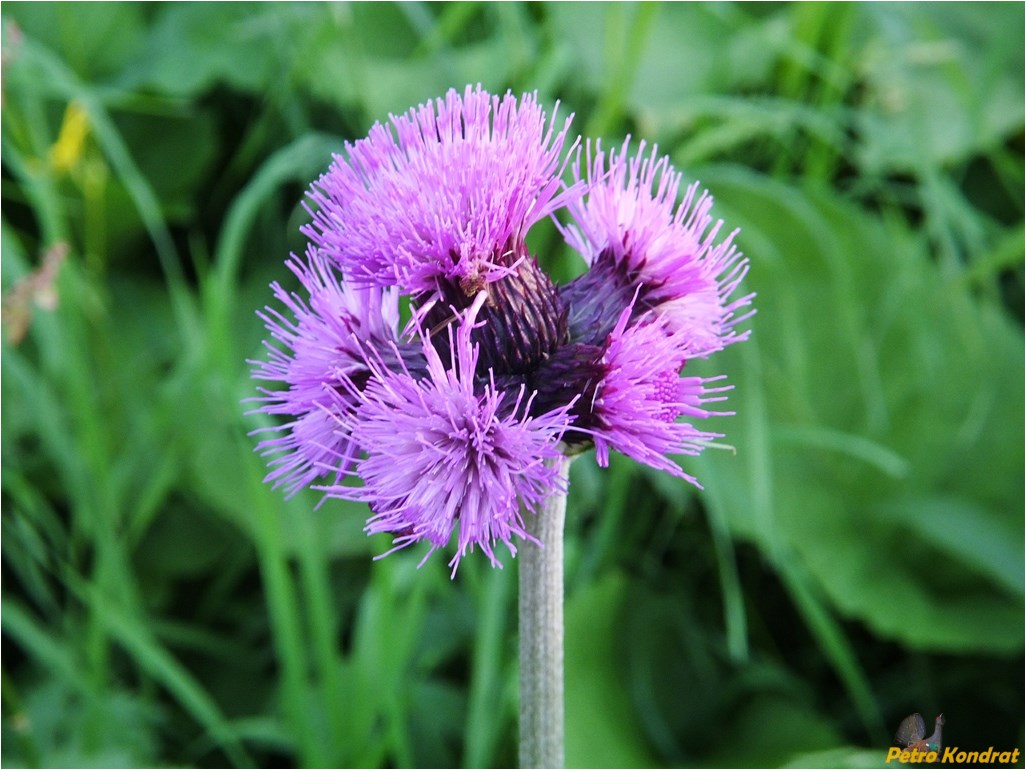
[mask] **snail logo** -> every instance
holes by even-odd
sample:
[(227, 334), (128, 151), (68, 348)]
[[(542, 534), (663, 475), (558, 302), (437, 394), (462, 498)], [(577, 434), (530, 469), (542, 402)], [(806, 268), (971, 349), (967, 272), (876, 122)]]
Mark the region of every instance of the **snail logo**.
[(938, 715), (935, 720), (935, 726), (933, 734), (928, 738), (924, 738), (925, 732), (925, 724), (922, 716), (918, 713), (914, 713), (903, 720), (900, 724), (895, 736), (895, 743), (904, 749), (921, 752), (939, 752), (941, 748), (942, 734), (942, 729), (945, 722), (943, 714)]
[(915, 713), (902, 720), (895, 735), (895, 744), (889, 749), (886, 760), (888, 764), (894, 759), (903, 764), (931, 764), (935, 763), (964, 765), (968, 763), (1003, 765), (1018, 763), (1021, 750), (996, 751), (993, 746), (983, 751), (965, 751), (957, 747), (942, 748), (942, 729), (945, 723), (944, 714), (936, 716), (933, 733), (929, 737), (925, 737), (926, 725), (920, 713)]

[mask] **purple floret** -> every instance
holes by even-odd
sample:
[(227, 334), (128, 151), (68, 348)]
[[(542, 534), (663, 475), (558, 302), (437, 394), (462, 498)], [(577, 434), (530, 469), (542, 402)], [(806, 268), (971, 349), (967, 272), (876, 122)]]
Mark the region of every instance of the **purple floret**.
[(685, 364), (686, 336), (679, 330), (673, 331), (658, 317), (646, 317), (629, 328), (627, 324), (632, 308), (626, 308), (611, 335), (600, 361), (605, 371), (592, 401), (593, 423), (592, 433), (599, 465), (606, 467), (610, 448), (655, 468), (669, 472), (701, 487), (698, 481), (670, 459), (669, 455), (698, 455), (709, 443), (722, 435), (699, 430), (681, 418), (703, 418), (730, 413), (708, 411), (703, 404), (726, 399), (721, 394), (731, 388), (725, 386), (707, 387), (723, 378), (680, 377), (680, 373)]
[(364, 482), (364, 487), (336, 486), (326, 489), (330, 495), (368, 502), (373, 512), (367, 524), (368, 533), (394, 533), (394, 550), (422, 541), (430, 543), (430, 553), (449, 544), (456, 531), (457, 549), (450, 563), (454, 574), (461, 558), (477, 546), (498, 566), (494, 545), (502, 541), (514, 555), (513, 536), (526, 539), (522, 509), (533, 515), (540, 503), (558, 486), (558, 476), (546, 461), (559, 456), (559, 442), (568, 424), (567, 407), (531, 416), (531, 399), (523, 389), (500, 392), (490, 377), (483, 381), (478, 375), (479, 348), (471, 342), (471, 331), (481, 302), (477, 302), (454, 327), (447, 327), (447, 352), (441, 356), (426, 335), (422, 343), (428, 374), (420, 379), (408, 371), (393, 372), (375, 362), (371, 366), (373, 375), (363, 388), (351, 382), (348, 389), (361, 400), (359, 408), (342, 419), (345, 429), (366, 453), (355, 469)]
[[(736, 230), (717, 243), (723, 223), (711, 219), (712, 198), (694, 183), (685, 190), (682, 202), (677, 203), (683, 175), (673, 169), (667, 156), (659, 157), (655, 148), (646, 154), (644, 141), (633, 156), (628, 155), (629, 139), (620, 150), (603, 151), (598, 143), (586, 146), (584, 171), (579, 154), (573, 170), (576, 183), (587, 183), (587, 196), (568, 200), (567, 207), (573, 222), (561, 228), (567, 241), (612, 290), (640, 287), (638, 311), (653, 309), (674, 328), (685, 332), (685, 346), (689, 357), (704, 357), (748, 336), (734, 332), (735, 325), (749, 316), (736, 316), (738, 310), (751, 304), (752, 294), (731, 300), (749, 265), (733, 244)], [(620, 308), (604, 314), (604, 322), (610, 327)], [(593, 294), (590, 284), (586, 293)]]
[(456, 91), (391, 119), (388, 125), (375, 124), (367, 138), (347, 146), (345, 157), (337, 156), (329, 171), (316, 182), (310, 197), (315, 205), (313, 224), (303, 231), (353, 279), (383, 286), (398, 285), (407, 294), (436, 293), (439, 281), (462, 286), (469, 296), (483, 285), (510, 274), (520, 258), (526, 230), (580, 192), (575, 189), (561, 190), (560, 176), (564, 167), (563, 146), (570, 119), (557, 131), (555, 119), (547, 120), (535, 94), (495, 96), (468, 86), (462, 96)]
[(282, 425), (258, 431), (281, 434), (261, 441), (257, 450), (271, 457), (266, 481), (284, 488), (289, 496), (326, 474), (344, 475), (355, 457), (356, 447), (347, 434), (339, 429), (338, 414), (352, 405), (335, 397), (341, 382), (368, 371), (366, 356), (367, 345), (384, 349), (398, 338), (398, 295), (394, 289), (356, 287), (342, 280), (338, 271), (313, 248), (308, 249), (305, 260), (293, 256), (286, 264), (300, 281), (306, 296), (287, 291), (277, 282), (270, 287), (286, 312), (269, 307), (259, 314), (276, 344), (267, 341), (268, 361), (254, 361), (253, 379), (286, 384), (284, 389), (259, 388), (263, 396), (252, 400), (263, 403), (256, 411), (291, 418)]

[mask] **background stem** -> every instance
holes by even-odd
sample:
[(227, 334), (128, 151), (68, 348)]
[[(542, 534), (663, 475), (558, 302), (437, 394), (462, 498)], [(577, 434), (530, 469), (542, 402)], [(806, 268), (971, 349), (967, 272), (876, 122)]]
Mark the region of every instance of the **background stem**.
[[(555, 492), (547, 499), (537, 516), (527, 516), (526, 528), (544, 547), (529, 543), (523, 546), (519, 559), (520, 752), (520, 768), (560, 768), (564, 766), (563, 579), (563, 534), (566, 504), (566, 492)], [(568, 476), (569, 458), (562, 456), (552, 462), (565, 485)]]

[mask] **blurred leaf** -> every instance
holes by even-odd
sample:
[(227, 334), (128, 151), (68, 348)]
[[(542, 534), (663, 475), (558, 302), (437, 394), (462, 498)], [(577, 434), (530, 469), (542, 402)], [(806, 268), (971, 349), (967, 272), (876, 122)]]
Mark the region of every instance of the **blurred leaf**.
[(886, 767), (886, 749), (864, 749), (852, 747), (842, 747), (820, 751), (805, 753), (793, 756), (781, 767), (800, 768), (853, 768)]
[(61, 2), (14, 4), (4, 7), (4, 14), (17, 22), (25, 34), (38, 39), (52, 49), (61, 51), (66, 62), (83, 78), (97, 80), (109, 79), (118, 74), (137, 55), (143, 53), (147, 8), (140, 3), (95, 2), (83, 7)]
[(219, 141), (213, 115), (208, 110), (190, 110), (188, 115), (149, 115), (139, 112), (118, 114), (117, 122), (127, 143), (136, 149), (135, 156), (141, 174), (153, 182), (154, 193), (160, 200), (166, 219), (175, 222), (188, 221), (201, 213), (192, 208), (203, 203), (195, 193), (207, 176), (219, 150)]
[(566, 763), (568, 767), (651, 767), (658, 764), (641, 737), (641, 731), (629, 706), (626, 686), (621, 677), (623, 672), (622, 660), (615, 646), (617, 618), (628, 600), (627, 583), (622, 575), (609, 575), (569, 598), (566, 608), (565, 664), (566, 690), (565, 716), (566, 722)]
[[(462, 765), (468, 767), (497, 766), (495, 752), (504, 728), (508, 729), (515, 720), (512, 705), (504, 701), (503, 694), (504, 684), (513, 674), (512, 656), (506, 656), (507, 641), (515, 630), (515, 571), (489, 569), (481, 576), (479, 567), (470, 579), (476, 584), (477, 615), (469, 619), (468, 630), (473, 632), (471, 660), (471, 677), (467, 703), (467, 717), (464, 729), (465, 745)], [(470, 568), (461, 573), (461, 579), (467, 579)], [(453, 637), (451, 628), (445, 628), (446, 636)], [(499, 704), (511, 707), (500, 710)]]
[(888, 170), (918, 171), (922, 166), (933, 163), (946, 164), (968, 158), (971, 153), (997, 145), (1006, 135), (1022, 130), (1024, 109), (1021, 41), (1004, 31), (1023, 27), (1023, 10), (1017, 6), (989, 2), (985, 14), (974, 4), (956, 2), (943, 4), (909, 4), (887, 9), (864, 7), (880, 34), (869, 41), (861, 62), (868, 86), (858, 121), (862, 140), (859, 155), (862, 165), (872, 173)]
[[(183, 430), (187, 446), (186, 456), (193, 488), (213, 509), (247, 531), (253, 526), (252, 505), (253, 496), (259, 496), (275, 509), (284, 521), (305, 518), (316, 529), (322, 545), (332, 555), (373, 554), (375, 546), (363, 531), (368, 515), (367, 505), (351, 501), (331, 500), (321, 504), (322, 493), (306, 490), (286, 500), (280, 491), (261, 484), (250, 488), (225, 483), (225, 479), (246, 478), (252, 469), (262, 472), (263, 462), (253, 452), (254, 444), (245, 439), (233, 416), (214, 409), (205, 411), (199, 409)], [(281, 533), (281, 546), (288, 554), (295, 554), (304, 546), (299, 526), (285, 526)]]
[(53, 554), (63, 552), (67, 547), (67, 535), (59, 518), (40, 490), (33, 486), (28, 478), (8, 464), (3, 471), (3, 492), (11, 502), (5, 504), (5, 510), (10, 512), (2, 518), (3, 537), (0, 541), (5, 565), (14, 572), (34, 603), (50, 618), (60, 614), (60, 588), (50, 574), (55, 567)]
[[(717, 486), (731, 526), (775, 554), (792, 545), (839, 608), (891, 637), (928, 649), (1022, 649), (1021, 555), (1003, 544), (1023, 540), (1022, 491), (1016, 480), (1022, 468), (1022, 336), (988, 307), (979, 306), (957, 286), (942, 284), (937, 269), (926, 260), (922, 240), (895, 222), (884, 226), (825, 193), (804, 196), (751, 175), (728, 172), (703, 179), (737, 212), (727, 218), (742, 227), (742, 241), (757, 255), (749, 287), (760, 292), (755, 344), (747, 343), (742, 359), (727, 351), (742, 373), (733, 401), (738, 414), (727, 439), (744, 449), (737, 458), (706, 454), (699, 462), (706, 486)], [(762, 457), (754, 421), (744, 418), (759, 397), (766, 398), (772, 455)], [(940, 494), (978, 501), (975, 506), (925, 506), (915, 501)], [(847, 431), (860, 438), (851, 444), (820, 441), (811, 431)], [(956, 548), (959, 532), (977, 531)], [(804, 426), (804, 439), (796, 442), (794, 426)], [(995, 593), (986, 583), (995, 579), (1003, 590)], [(803, 296), (816, 296), (818, 303), (803, 303)]]
[(670, 3), (659, 5), (658, 14), (645, 40), (629, 100), (632, 110), (644, 121), (651, 121), (651, 115), (686, 104), (697, 96), (730, 91), (742, 85), (758, 83), (768, 75), (773, 62), (774, 46), (769, 44), (770, 24), (753, 22), (738, 8), (696, 4)]
[[(746, 703), (739, 704), (730, 723), (729, 737), (722, 741), (717, 750), (704, 758), (709, 767), (777, 767), (797, 754), (819, 749), (830, 749), (837, 745), (839, 737), (829, 715), (819, 714), (809, 708), (798, 706), (782, 698), (764, 695), (757, 695)], [(885, 749), (878, 756), (885, 757)], [(721, 727), (723, 733), (729, 732)]]
[[(42, 767), (127, 768), (155, 765), (159, 753), (158, 729), (161, 721), (159, 712), (144, 697), (121, 688), (111, 688), (98, 697), (83, 697), (82, 693), (67, 687), (66, 683), (55, 679), (43, 679), (25, 693), (22, 731), (43, 751), (37, 759)], [(4, 741), (5, 765), (11, 761)]]
[[(800, 105), (780, 112), (780, 120), (767, 122), (767, 114), (748, 123), (723, 119), (725, 101), (711, 96), (766, 81), (782, 38), (779, 24), (772, 21), (753, 21), (736, 7), (681, 3), (655, 4), (651, 23), (635, 28), (638, 7), (620, 3), (591, 6), (572, 3), (555, 3), (545, 7), (553, 28), (561, 31), (563, 40), (572, 41), (578, 72), (590, 89), (599, 92), (616, 90), (624, 108), (638, 124), (637, 134), (652, 143), (668, 139), (684, 129), (695, 130), (697, 120), (711, 112), (719, 117), (702, 141), (724, 143), (726, 134), (749, 136), (769, 130), (779, 122), (782, 130), (794, 131), (793, 120), (784, 124), (786, 114), (802, 112)], [(750, 96), (736, 101), (735, 111), (751, 114), (763, 111), (751, 107), (761, 100)], [(626, 81), (616, 81), (619, 73)]]
[(442, 681), (427, 681), (418, 684), (412, 695), (410, 714), (410, 738), (416, 765), (422, 767), (430, 766), (471, 767), (498, 766), (494, 763), (479, 765), (461, 764), (456, 749), (466, 738), (462, 724), (456, 717), (466, 711), (466, 694), (463, 688)]
[(63, 685), (69, 689), (89, 693), (90, 685), (82, 671), (77, 649), (67, 648), (50, 630), (43, 626), (19, 604), (5, 598), (2, 602), (2, 620), (4, 632), (19, 643), (23, 651), (33, 658), (52, 674), (56, 674)]
[(930, 499), (902, 501), (903, 511), (883, 511), (879, 515), (903, 519), (912, 532), (911, 536), (947, 554), (967, 567), (986, 575), (1007, 590), (1021, 596), (1024, 592), (1024, 553), (1010, 537), (1002, 517), (969, 501), (943, 497)]
[(220, 82), (250, 93), (263, 91), (288, 69), (284, 54), (288, 46), (301, 47), (294, 34), (303, 29), (302, 18), (310, 12), (310, 7), (300, 3), (301, 14), (284, 13), (284, 6), (276, 3), (168, 3), (157, 8), (155, 21), (148, 30), (144, 53), (125, 71), (121, 84), (125, 88), (152, 88), (161, 93), (181, 97), (197, 96)]
[(112, 634), (134, 658), (140, 667), (170, 692), (195, 719), (207, 729), (211, 738), (217, 742), (234, 763), (247, 766), (252, 764), (238, 737), (225, 719), (219, 708), (203, 687), (182, 664), (151, 636), (147, 627), (137, 619), (123, 613), (99, 596), (92, 596), (94, 606)]
[(207, 572), (225, 558), (227, 549), (233, 545), (232, 539), (225, 537), (223, 524), (211, 516), (199, 514), (181, 505), (170, 504), (164, 507), (161, 515), (150, 529), (140, 544), (137, 556), (144, 573), (160, 575), (164, 580), (200, 575)]

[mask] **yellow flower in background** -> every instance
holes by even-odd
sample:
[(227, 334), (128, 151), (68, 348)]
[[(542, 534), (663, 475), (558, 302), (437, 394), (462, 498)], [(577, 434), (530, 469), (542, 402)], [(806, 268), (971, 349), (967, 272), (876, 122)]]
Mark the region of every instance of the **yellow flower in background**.
[(86, 138), (89, 132), (88, 116), (84, 108), (78, 102), (72, 101), (68, 105), (64, 115), (60, 132), (56, 142), (50, 149), (49, 160), (51, 167), (58, 172), (68, 173), (77, 165), (82, 157)]

